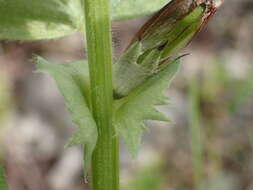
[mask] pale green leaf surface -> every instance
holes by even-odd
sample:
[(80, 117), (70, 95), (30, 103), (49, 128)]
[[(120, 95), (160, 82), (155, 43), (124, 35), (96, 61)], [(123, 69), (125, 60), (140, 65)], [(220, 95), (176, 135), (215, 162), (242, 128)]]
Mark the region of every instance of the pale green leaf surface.
[[(84, 17), (82, 5), (80, 0), (0, 0), (0, 39), (19, 40), (35, 40), (59, 38), (70, 34), (76, 31), (82, 31), (84, 24)], [(168, 3), (168, 0), (158, 0), (154, 1), (142, 0), (111, 0), (112, 8), (112, 20), (120, 20), (134, 18), (152, 13), (158, 10)]]
[(167, 4), (170, 0), (125, 0), (111, 0), (112, 6), (112, 19), (115, 20), (121, 20), (134, 18), (150, 14), (156, 11), (157, 11)]
[(148, 79), (142, 84), (131, 92), (128, 96), (119, 100), (115, 101), (115, 109), (114, 124), (119, 134), (123, 136), (126, 145), (128, 149), (133, 156), (136, 156), (137, 153), (141, 144), (141, 140), (142, 134), (145, 129), (144, 120), (152, 120), (169, 121), (163, 114), (156, 110), (154, 106), (159, 105), (164, 102), (166, 98), (163, 93), (168, 86), (173, 77), (177, 72), (180, 64), (178, 59), (167, 66), (162, 70)]
[(74, 135), (67, 144), (68, 146), (82, 144), (85, 150), (85, 172), (87, 172), (88, 167), (90, 164), (92, 153), (95, 147), (97, 139), (97, 131), (96, 124), (90, 111), (88, 106), (89, 98), (88, 93), (84, 93), (85, 90), (88, 89), (88, 66), (87, 62), (77, 62), (65, 64), (52, 64), (39, 57), (36, 58), (37, 66), (37, 71), (42, 72), (46, 72), (50, 74), (55, 80), (60, 91), (64, 98), (65, 103), (71, 115), (73, 122), (80, 127), (79, 128)]
[(82, 8), (81, 7), (80, 0), (0, 0), (0, 39), (21, 40), (31, 40), (48, 39), (61, 37), (70, 34), (79, 29), (83, 20)]

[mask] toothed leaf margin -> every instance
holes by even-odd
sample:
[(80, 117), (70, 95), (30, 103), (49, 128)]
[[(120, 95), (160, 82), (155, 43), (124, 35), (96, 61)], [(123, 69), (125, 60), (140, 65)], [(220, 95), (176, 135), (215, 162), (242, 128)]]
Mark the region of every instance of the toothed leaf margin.
[(169, 84), (175, 75), (178, 71), (181, 62), (177, 59), (172, 63), (168, 65), (162, 70), (148, 79), (135, 89), (127, 96), (119, 100), (116, 100), (114, 106), (115, 106), (114, 119), (114, 125), (119, 134), (123, 136), (124, 141), (129, 151), (135, 158), (141, 145), (141, 140), (144, 129), (145, 131), (145, 126), (144, 121), (149, 120), (169, 121), (166, 116), (165, 116), (154, 107), (157, 105), (161, 105), (161, 103), (165, 103), (167, 99), (165, 95), (163, 94), (166, 88), (168, 88)]
[(67, 146), (78, 145), (84, 145), (84, 158), (85, 162), (84, 169), (86, 175), (91, 162), (92, 153), (95, 147), (97, 139), (97, 131), (96, 124), (90, 111), (88, 105), (89, 98), (87, 92), (89, 88), (88, 85), (88, 66), (87, 62), (76, 62), (64, 64), (52, 64), (41, 58), (37, 57), (35, 61), (37, 62), (37, 72), (45, 72), (54, 78), (59, 89), (64, 98), (64, 101), (68, 110), (71, 115), (73, 121), (79, 128), (71, 138), (67, 144)]

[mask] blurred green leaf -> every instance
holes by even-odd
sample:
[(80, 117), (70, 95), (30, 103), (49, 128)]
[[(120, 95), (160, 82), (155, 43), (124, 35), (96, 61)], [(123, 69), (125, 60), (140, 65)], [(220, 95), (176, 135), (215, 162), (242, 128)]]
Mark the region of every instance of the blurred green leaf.
[[(0, 0), (0, 39), (21, 40), (35, 40), (59, 38), (70, 34), (76, 31), (82, 31), (84, 24), (84, 18), (82, 5), (80, 0), (16, 0)], [(163, 0), (148, 2), (144, 0), (112, 0), (112, 20), (119, 20), (132, 18), (149, 14), (163, 7), (169, 0)]]
[(72, 33), (80, 28), (83, 18), (82, 10), (80, 0), (0, 0), (0, 39), (21, 40), (31, 40), (48, 39), (61, 37)]
[(194, 78), (190, 80), (189, 93), (189, 104), (190, 102), (188, 114), (190, 132), (191, 148), (193, 173), (194, 177), (194, 182), (195, 190), (201, 190), (202, 185), (203, 181), (203, 151), (203, 133), (201, 123), (200, 102), (200, 90), (199, 86), (200, 86), (199, 80), (197, 80), (195, 76)]
[[(1, 141), (3, 137), (4, 139), (5, 132), (4, 128), (5, 126), (5, 122), (7, 119), (9, 114), (10, 114), (12, 107), (12, 102), (11, 98), (10, 87), (4, 76), (5, 76), (3, 72), (1, 72), (1, 66), (0, 68), (0, 133)], [(0, 189), (3, 190), (7, 190), (8, 188), (5, 171), (2, 160), (3, 154), (3, 148), (1, 143), (0, 150)]]
[(86, 174), (89, 165), (90, 165), (92, 153), (95, 147), (97, 139), (97, 131), (96, 124), (90, 111), (88, 106), (89, 104), (89, 91), (86, 90), (89, 89), (88, 74), (88, 66), (87, 62), (76, 62), (65, 64), (52, 64), (41, 58), (37, 56), (36, 61), (38, 63), (37, 67), (37, 71), (42, 72), (46, 72), (50, 74), (55, 80), (60, 91), (64, 98), (66, 106), (72, 116), (73, 122), (79, 126), (79, 128), (74, 135), (70, 140), (67, 145), (69, 146), (81, 144), (84, 146), (85, 154), (85, 164), (84, 169)]
[(223, 63), (216, 59), (213, 59), (211, 63), (206, 67), (205, 68), (203, 76), (203, 80), (202, 78), (201, 83), (202, 88), (200, 89), (201, 93), (201, 95), (205, 100), (206, 101), (211, 101), (218, 100), (218, 98), (223, 92), (224, 94), (224, 89), (228, 89), (229, 80), (231, 80), (227, 69)]
[(168, 87), (169, 83), (177, 72), (179, 68), (179, 61), (177, 60), (167, 66), (162, 70), (148, 79), (142, 84), (131, 92), (130, 91), (129, 95), (119, 100), (115, 101), (115, 113), (114, 122), (115, 126), (118, 131), (123, 137), (127, 147), (130, 153), (135, 157), (140, 147), (142, 134), (145, 128), (144, 121), (147, 120), (152, 120), (169, 121), (164, 115), (154, 108), (155, 105), (161, 105), (161, 103), (165, 104), (166, 97), (163, 95), (163, 91)]
[(5, 172), (4, 168), (0, 162), (0, 189), (3, 190), (7, 190), (8, 188), (7, 182), (6, 179)]
[(156, 11), (160, 9), (170, 1), (171, 0), (156, 0), (152, 1), (148, 0), (111, 0), (112, 6), (112, 16), (113, 20), (121, 20), (134, 18), (142, 16), (147, 15)]
[(146, 167), (141, 170), (135, 175), (133, 180), (130, 181), (127, 185), (125, 189), (128, 190), (161, 190), (163, 185), (165, 184), (165, 177), (163, 173), (161, 164), (159, 163), (160, 164), (155, 164), (148, 167)]

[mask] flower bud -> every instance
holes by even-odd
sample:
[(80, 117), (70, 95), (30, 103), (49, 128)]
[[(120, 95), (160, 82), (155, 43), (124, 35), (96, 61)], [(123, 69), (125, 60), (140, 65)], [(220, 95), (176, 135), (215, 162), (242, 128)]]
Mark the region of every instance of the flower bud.
[(143, 53), (138, 62), (142, 62), (142, 57), (146, 55), (151, 50), (155, 49), (163, 52), (161, 58), (165, 58), (176, 53), (189, 43), (195, 35), (208, 20), (216, 11), (218, 6), (220, 6), (222, 1), (220, 0), (173, 0), (169, 3), (150, 19), (139, 31), (133, 39), (131, 44), (136, 41), (140, 41), (142, 45), (142, 49)]
[[(130, 44), (125, 54), (122, 55), (114, 69), (116, 78), (114, 78), (114, 86), (115, 94), (120, 97), (127, 95), (131, 90), (135, 88), (149, 77), (157, 73), (166, 65), (172, 62), (176, 57), (178, 51), (185, 47), (207, 22), (211, 16), (215, 13), (218, 7), (222, 4), (223, 0), (172, 0), (149, 20), (143, 26), (137, 33)], [(137, 48), (139, 50), (135, 52), (134, 59), (129, 59), (129, 54)], [(127, 73), (131, 75), (131, 76), (122, 77)], [(128, 72), (124, 72), (127, 67)], [(125, 59), (131, 60), (131, 64), (130, 62)], [(129, 81), (133, 79), (135, 81)], [(135, 70), (130, 70), (135, 68)]]

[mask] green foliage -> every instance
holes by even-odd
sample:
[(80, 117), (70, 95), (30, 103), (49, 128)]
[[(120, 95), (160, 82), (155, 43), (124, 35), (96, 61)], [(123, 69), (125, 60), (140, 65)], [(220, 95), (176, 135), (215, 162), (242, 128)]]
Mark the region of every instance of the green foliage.
[[(12, 109), (12, 101), (10, 92), (10, 88), (7, 82), (4, 77), (4, 75), (1, 71), (0, 74), (0, 133), (1, 141), (5, 131), (4, 128), (6, 120), (8, 117)], [(3, 190), (7, 190), (8, 188), (6, 179), (5, 170), (2, 163), (2, 159), (0, 159), (0, 189)], [(0, 158), (4, 157), (3, 156), (3, 152), (4, 151), (0, 150)], [(2, 147), (2, 145), (0, 145), (1, 149)]]
[[(50, 39), (62, 37), (70, 34), (76, 31), (81, 31), (84, 27), (84, 16), (80, 0), (10, 0), (0, 0), (0, 39), (21, 40), (31, 40)], [(143, 0), (134, 1), (116, 0), (112, 0), (112, 19), (117, 20), (136, 17), (151, 13), (162, 7), (168, 0), (160, 0), (147, 3)]]
[(35, 61), (38, 63), (37, 67), (37, 71), (42, 72), (46, 72), (50, 74), (55, 80), (60, 91), (64, 98), (66, 106), (71, 114), (73, 122), (79, 126), (79, 128), (74, 135), (67, 144), (68, 146), (82, 144), (85, 150), (84, 157), (85, 155), (85, 164), (84, 168), (86, 173), (91, 160), (92, 153), (95, 147), (97, 139), (97, 131), (96, 124), (91, 113), (89, 109), (89, 94), (88, 67), (87, 62), (76, 62), (65, 64), (52, 64), (41, 58), (37, 57)]
[(189, 104), (190, 102), (189, 108), (189, 112), (188, 117), (189, 121), (190, 133), (192, 157), (192, 163), (194, 179), (195, 190), (200, 190), (202, 189), (203, 177), (203, 141), (203, 135), (201, 123), (200, 104), (200, 92), (198, 80), (196, 78), (192, 78), (190, 82), (189, 97)]
[[(114, 100), (114, 125), (119, 134), (122, 135), (130, 153), (135, 157), (140, 147), (142, 134), (145, 129), (144, 120), (153, 120), (168, 121), (168, 119), (153, 106), (166, 104), (167, 98), (163, 95), (163, 91), (167, 88), (169, 83), (177, 72), (179, 67), (179, 59), (167, 66), (158, 73), (149, 78), (127, 96), (118, 100)], [(87, 62), (82, 61), (78, 62), (63, 64), (51, 64), (39, 57), (35, 61), (39, 63), (37, 67), (39, 72), (47, 72), (55, 79), (59, 89), (63, 96), (67, 107), (72, 116), (73, 120), (79, 127), (79, 129), (71, 139), (68, 144), (70, 145), (83, 144), (86, 148), (86, 160), (88, 165), (89, 163), (91, 154), (96, 143), (97, 135), (96, 125), (89, 108), (90, 97), (88, 69)]]
[(166, 97), (163, 95), (163, 91), (167, 88), (169, 83), (177, 72), (179, 67), (179, 60), (176, 61), (168, 65), (162, 70), (156, 74), (149, 78), (125, 97), (119, 100), (115, 100), (115, 113), (114, 122), (115, 126), (118, 131), (123, 137), (126, 144), (130, 152), (135, 157), (140, 147), (142, 134), (145, 128), (144, 121), (147, 120), (154, 120), (169, 121), (166, 117), (153, 107), (157, 105), (165, 104)]
[(138, 172), (137, 173), (133, 180), (130, 181), (124, 189), (129, 190), (161, 190), (166, 181), (162, 170), (162, 166), (160, 163), (156, 163), (154, 164), (149, 166), (142, 169)]
[(8, 186), (6, 182), (6, 178), (4, 168), (1, 163), (0, 166), (0, 189), (3, 190), (7, 190), (8, 188)]
[[(185, 1), (186, 4), (177, 4), (182, 7), (190, 5), (187, 9), (189, 14), (182, 14), (176, 21), (173, 32), (160, 33), (162, 28), (156, 28), (157, 25), (163, 27), (167, 25), (164, 21), (168, 18), (157, 16), (159, 21), (153, 30), (147, 32), (152, 38), (143, 39), (151, 42), (152, 47), (145, 47), (145, 41), (138, 41), (142, 38), (137, 37), (137, 46), (131, 48), (122, 56), (116, 69), (114, 81), (121, 81), (115, 86), (127, 91), (119, 94), (119, 99), (114, 100), (112, 110), (112, 93), (111, 66), (112, 62), (111, 29), (110, 19), (117, 20), (133, 18), (151, 13), (159, 9), (169, 2), (166, 0), (157, 0), (153, 1), (143, 0), (111, 0), (112, 14), (111, 19), (109, 1), (93, 0), (0, 0), (0, 39), (21, 40), (30, 40), (51, 39), (65, 36), (77, 31), (84, 33), (85, 26), (84, 15), (86, 19), (88, 56), (89, 60), (90, 73), (87, 62), (82, 61), (65, 64), (51, 64), (38, 56), (35, 61), (38, 62), (37, 71), (49, 73), (54, 79), (64, 99), (66, 106), (72, 117), (73, 122), (79, 127), (67, 144), (68, 146), (80, 144), (84, 146), (84, 171), (86, 175), (93, 154), (93, 189), (118, 189), (118, 143), (114, 129), (122, 136), (131, 154), (135, 157), (141, 144), (141, 138), (145, 128), (144, 121), (149, 120), (169, 121), (166, 117), (154, 107), (166, 104), (167, 100), (163, 93), (178, 70), (180, 65), (179, 60), (172, 61), (175, 50), (181, 49), (192, 37), (198, 30), (203, 23), (202, 19), (208, 11), (201, 7), (197, 8), (191, 13), (193, 7), (199, 3)], [(157, 184), (145, 186), (137, 185), (137, 189), (157, 188)], [(146, 177), (144, 182), (149, 182), (153, 176)], [(170, 13), (177, 15), (180, 11), (176, 9)], [(157, 40), (159, 34), (157, 46), (153, 47), (153, 43)], [(92, 153), (97, 143), (96, 152)], [(89, 73), (91, 77), (91, 86), (89, 79)], [(161, 10), (168, 12), (167, 8)], [(183, 21), (181, 16), (185, 17)], [(129, 86), (125, 87), (124, 83)]]
[(174, 60), (178, 51), (182, 49), (192, 38), (199, 30), (203, 23), (203, 19), (205, 12), (205, 8), (201, 6), (197, 6), (193, 10), (190, 5), (186, 3), (187, 14), (183, 13), (179, 14), (177, 10), (183, 5), (179, 4), (175, 9), (173, 3), (166, 6), (166, 9), (162, 9), (153, 17), (140, 29), (124, 54), (119, 58), (118, 62), (114, 66), (114, 92), (117, 97), (125, 97), (131, 90), (135, 88), (143, 82), (149, 77), (158, 72), (165, 66)]
[(135, 18), (141, 16), (147, 15), (154, 12), (158, 10), (168, 3), (171, 0), (156, 0), (152, 1), (148, 0), (111, 0), (112, 6), (112, 19), (115, 20), (122, 20), (126, 19)]
[(80, 29), (83, 18), (82, 12), (81, 5), (79, 0), (24, 0), (0, 0), (0, 38), (4, 39), (19, 40), (31, 40), (46, 39), (62, 37), (72, 33), (78, 29)]

